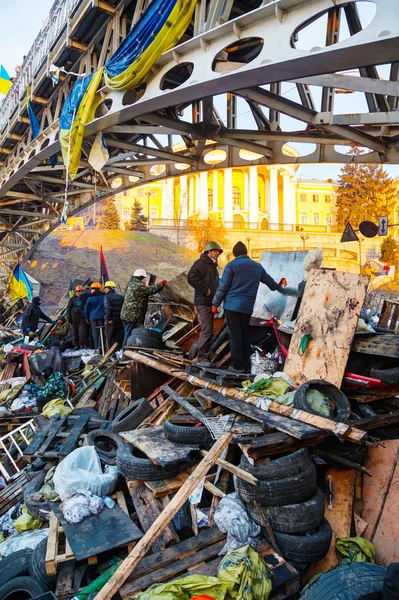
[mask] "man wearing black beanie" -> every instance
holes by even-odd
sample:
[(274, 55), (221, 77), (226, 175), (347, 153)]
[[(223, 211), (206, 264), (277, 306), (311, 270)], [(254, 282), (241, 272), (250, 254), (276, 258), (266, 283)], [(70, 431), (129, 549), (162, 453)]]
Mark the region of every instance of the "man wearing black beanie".
[(233, 254), (236, 258), (227, 265), (212, 303), (212, 310), (216, 314), (221, 303), (224, 299), (225, 316), (229, 332), (232, 366), (235, 371), (244, 372), (249, 372), (251, 350), (250, 345), (249, 324), (257, 294), (259, 283), (265, 283), (272, 291), (281, 290), (286, 280), (281, 280), (278, 284), (269, 276), (261, 264), (256, 262), (249, 258), (245, 244), (239, 240), (233, 248)]

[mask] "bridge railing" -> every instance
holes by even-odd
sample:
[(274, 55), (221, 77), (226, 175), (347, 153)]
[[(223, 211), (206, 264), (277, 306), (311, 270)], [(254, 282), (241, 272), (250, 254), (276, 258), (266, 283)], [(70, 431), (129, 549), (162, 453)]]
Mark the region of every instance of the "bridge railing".
[[(343, 230), (337, 226), (323, 225), (313, 225), (278, 223), (269, 223), (262, 219), (260, 222), (243, 222), (241, 223), (233, 221), (229, 222), (223, 221), (218, 221), (214, 223), (214, 227), (219, 225), (222, 228), (230, 230), (251, 231), (289, 232), (296, 233), (338, 233)], [(185, 228), (190, 225), (190, 221), (182, 219), (151, 219), (150, 223), (150, 227), (156, 228), (160, 227), (179, 228)]]
[(47, 22), (40, 31), (15, 78), (11, 87), (6, 97), (0, 106), (0, 132), (3, 132), (6, 128), (12, 115), (24, 96), (28, 85), (32, 84), (35, 76), (47, 59), (53, 46), (63, 31), (67, 29), (68, 21), (74, 11), (84, 0), (56, 0), (50, 11)]

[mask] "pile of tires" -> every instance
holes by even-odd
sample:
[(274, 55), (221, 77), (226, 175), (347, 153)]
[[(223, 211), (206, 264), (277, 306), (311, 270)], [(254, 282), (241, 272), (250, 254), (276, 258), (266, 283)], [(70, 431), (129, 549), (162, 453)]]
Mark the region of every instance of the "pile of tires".
[(137, 328), (132, 331), (126, 343), (126, 347), (142, 348), (153, 349), (164, 349), (165, 345), (162, 340), (162, 333), (157, 331), (153, 329), (145, 328)]
[(172, 419), (164, 423), (164, 432), (166, 439), (172, 442), (182, 444), (182, 445), (197, 446), (208, 448), (212, 445), (212, 438), (207, 427), (199, 423), (196, 425), (191, 426), (185, 425), (184, 426), (175, 424)]
[(338, 421), (344, 421), (350, 418), (351, 412), (351, 408), (348, 398), (336, 386), (322, 379), (310, 380), (300, 386), (295, 393), (294, 398), (294, 407), (300, 409), (312, 414), (320, 414), (312, 408), (307, 399), (307, 393), (311, 390), (316, 390), (320, 392), (328, 399), (330, 406), (330, 411), (329, 418)]
[(154, 481), (171, 478), (176, 476), (185, 470), (190, 465), (185, 461), (180, 461), (166, 467), (163, 467), (155, 464), (142, 453), (130, 444), (124, 444), (117, 449), (117, 464), (118, 470), (126, 479), (145, 481)]
[(255, 522), (261, 526), (262, 534), (271, 542), (265, 524), (270, 525), (282, 556), (297, 567), (299, 571), (305, 572), (309, 564), (322, 559), (328, 553), (333, 533), (328, 522), (324, 517), (324, 494), (316, 485), (316, 469), (306, 447), (289, 455), (273, 460), (263, 466), (252, 466), (243, 455), (240, 467), (258, 478), (258, 487), (234, 476), (234, 484), (237, 495), (247, 506), (248, 513)]

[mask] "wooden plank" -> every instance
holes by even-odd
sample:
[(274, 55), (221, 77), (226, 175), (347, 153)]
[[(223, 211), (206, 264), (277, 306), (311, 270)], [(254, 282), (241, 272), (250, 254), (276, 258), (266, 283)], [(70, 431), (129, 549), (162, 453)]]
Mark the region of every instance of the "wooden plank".
[(79, 438), (86, 426), (91, 416), (82, 414), (74, 424), (70, 432), (66, 442), (63, 443), (57, 452), (58, 456), (66, 456), (74, 449), (78, 442)]
[[(259, 481), (253, 475), (246, 471), (234, 465), (223, 459), (216, 459), (216, 464), (239, 478), (244, 480), (252, 485), (257, 486)], [(208, 453), (204, 450), (201, 451), (202, 456), (206, 457)]]
[(370, 354), (374, 356), (399, 358), (399, 336), (390, 334), (372, 334), (368, 335), (356, 336), (352, 344), (351, 350), (358, 353), (366, 354)]
[(231, 433), (223, 433), (189, 477), (164, 510), (154, 522), (133, 550), (97, 595), (95, 600), (106, 600), (112, 597), (126, 580), (139, 562), (141, 557), (145, 555), (152, 546), (154, 542), (177, 513), (194, 490), (229, 444), (232, 438)]
[(28, 456), (32, 456), (38, 451), (49, 432), (55, 427), (55, 423), (59, 421), (60, 419), (59, 415), (55, 415), (57, 416), (51, 418), (47, 426), (40, 430), (39, 432), (35, 434), (34, 438), (24, 451), (24, 455)]
[(167, 484), (163, 481), (161, 480), (157, 480), (159, 481), (144, 481), (143, 483), (152, 493), (154, 498), (158, 498), (164, 495), (166, 495), (170, 493), (170, 489)]
[(378, 324), (378, 327), (385, 328), (387, 328), (388, 323), (390, 316), (392, 305), (389, 301), (385, 300), (384, 300)]
[(329, 469), (325, 475), (326, 484), (328, 489), (328, 477), (331, 477), (332, 493), (332, 509), (328, 509), (328, 494), (325, 498), (325, 511), (324, 515), (332, 527), (333, 534), (329, 550), (325, 558), (311, 565), (303, 580), (307, 582), (316, 574), (321, 572), (330, 570), (338, 565), (338, 560), (335, 548), (337, 538), (343, 538), (350, 537), (353, 509), (356, 474), (356, 470), (349, 470)]
[(206, 420), (204, 414), (195, 407), (187, 400), (185, 399), (176, 392), (173, 389), (166, 385), (162, 386), (163, 391), (181, 406), (189, 413), (206, 426)]
[[(308, 380), (321, 379), (328, 381), (340, 388), (360, 313), (364, 300), (369, 280), (367, 276), (320, 269), (312, 269), (308, 278), (291, 341), (287, 358), (284, 367), (284, 372), (290, 376), (298, 386)], [(300, 350), (301, 341), (305, 335), (312, 335), (312, 339), (304, 352)]]
[(189, 462), (196, 448), (190, 446), (186, 446), (169, 441), (165, 436), (163, 427), (155, 426), (150, 429), (144, 429), (121, 432), (120, 435), (123, 439), (137, 448), (142, 452), (155, 464), (164, 467), (183, 461)]
[(361, 390), (357, 390), (352, 388), (345, 389), (345, 393), (347, 397), (361, 403), (367, 403), (378, 400), (383, 400), (393, 398), (399, 393), (399, 386), (390, 386), (390, 389)]
[(46, 565), (46, 571), (48, 575), (54, 575), (57, 573), (56, 560), (58, 548), (58, 520), (54, 512), (50, 512), (50, 521), (45, 561)]

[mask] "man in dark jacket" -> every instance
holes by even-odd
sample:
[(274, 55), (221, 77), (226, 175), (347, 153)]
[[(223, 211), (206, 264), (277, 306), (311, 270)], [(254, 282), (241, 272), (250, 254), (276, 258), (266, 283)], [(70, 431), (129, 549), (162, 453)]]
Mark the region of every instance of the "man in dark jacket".
[(84, 316), (84, 311), (86, 303), (88, 299), (91, 295), (91, 291), (90, 287), (93, 282), (94, 281), (88, 280), (80, 294), (78, 303), (82, 311), (83, 316), (82, 320), (84, 328), (84, 348), (93, 348), (94, 346), (91, 328), (90, 324), (87, 324)]
[(70, 326), (66, 318), (61, 314), (57, 319), (55, 327), (52, 329), (50, 333), (52, 337), (50, 341), (50, 347), (56, 346), (60, 346), (61, 343), (66, 337), (68, 335)]
[(84, 290), (83, 286), (77, 285), (73, 296), (69, 300), (67, 307), (67, 317), (68, 321), (71, 326), (71, 331), (72, 341), (74, 349), (85, 348), (85, 322), (83, 309), (81, 305), (80, 298), (81, 295)]
[(111, 281), (107, 281), (104, 286), (105, 297), (104, 300), (104, 307), (105, 329), (108, 351), (117, 342), (119, 350), (123, 342), (124, 334), (124, 330), (121, 318), (121, 311), (124, 300), (124, 296), (116, 292), (116, 287), (115, 283)]
[(91, 295), (88, 299), (85, 305), (84, 311), (86, 322), (90, 323), (95, 349), (102, 351), (100, 328), (104, 326), (104, 294), (101, 290), (101, 285), (97, 282), (93, 282), (91, 285)]
[(40, 310), (41, 301), (40, 297), (34, 297), (31, 303), (27, 307), (24, 312), (22, 322), (22, 327), (23, 335), (25, 336), (32, 332), (35, 333), (38, 327), (39, 321), (40, 318), (49, 323), (54, 323), (54, 321), (44, 313)]
[(211, 366), (210, 359), (210, 348), (213, 335), (213, 325), (212, 300), (218, 287), (219, 281), (219, 275), (217, 265), (218, 258), (223, 251), (220, 245), (215, 240), (207, 243), (204, 251), (198, 260), (194, 262), (187, 276), (188, 282), (195, 290), (195, 303), (199, 317), (201, 328), (200, 336), (198, 346), (198, 362), (205, 366)]
[(242, 372), (249, 372), (251, 350), (250, 346), (249, 325), (260, 282), (266, 284), (272, 291), (281, 290), (284, 280), (277, 284), (267, 273), (261, 264), (256, 262), (249, 258), (245, 244), (240, 241), (233, 247), (233, 254), (236, 258), (227, 265), (212, 303), (212, 309), (215, 315), (221, 303), (224, 299), (224, 306), (225, 316), (229, 332), (232, 366), (234, 370)]

